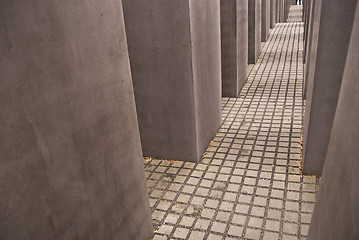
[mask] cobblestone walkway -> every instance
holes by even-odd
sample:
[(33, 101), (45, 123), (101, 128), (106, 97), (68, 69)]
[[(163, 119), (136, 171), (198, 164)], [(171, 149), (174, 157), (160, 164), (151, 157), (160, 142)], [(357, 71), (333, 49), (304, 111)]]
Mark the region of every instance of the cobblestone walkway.
[(301, 177), (300, 172), (300, 144), (303, 113), (302, 88), (303, 66), (302, 62), (303, 36), (303, 24), (294, 20), (301, 20), (301, 7), (292, 7), (289, 23), (278, 24), (271, 32), (269, 39), (262, 47), (262, 52), (257, 64), (249, 66), (248, 80), (241, 93), (239, 98), (223, 98), (222, 126), (199, 164), (178, 161), (150, 160), (145, 161), (145, 167), (150, 196), (150, 201), (155, 228), (155, 239), (305, 239), (307, 234), (314, 205), (318, 181), (315, 177)]

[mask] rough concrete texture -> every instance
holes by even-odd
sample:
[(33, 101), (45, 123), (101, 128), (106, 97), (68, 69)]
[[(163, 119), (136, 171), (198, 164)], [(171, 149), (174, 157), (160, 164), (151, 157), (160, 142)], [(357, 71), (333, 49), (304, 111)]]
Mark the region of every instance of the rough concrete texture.
[(308, 75), (307, 98), (304, 123), (303, 160), (303, 173), (308, 174), (321, 175), (326, 155), (336, 107), (343, 74), (344, 67), (353, 23), (357, 0), (349, 0), (344, 2), (340, 0), (329, 0), (322, 4), (322, 0), (316, 0), (314, 20), (310, 63), (307, 67)]
[(359, 198), (359, 177), (358, 173), (359, 165), (359, 151), (358, 153), (359, 131), (359, 114), (358, 110), (359, 106), (359, 84), (358, 79), (359, 71), (358, 67), (359, 57), (359, 5), (358, 5), (349, 49), (337, 107), (329, 144), (328, 151), (325, 163), (316, 206), (314, 212), (309, 232), (309, 240), (323, 239), (330, 240), (342, 239), (351, 240), (359, 239), (359, 210), (358, 206)]
[(261, 46), (261, 1), (263, 0), (248, 0), (248, 63), (251, 64), (257, 63), (256, 62), (260, 54)]
[(125, 33), (121, 1), (110, 0), (105, 2), (81, 0), (75, 2), (67, 0), (54, 2), (29, 0), (2, 2), (0, 9), (0, 66), (0, 75), (2, 79), (0, 86), (0, 159), (0, 238), (8, 240), (71, 239), (149, 239), (153, 233), (147, 190), (144, 173)]
[(276, 5), (276, 0), (270, 0), (270, 28), (274, 28), (277, 21), (276, 18), (276, 9), (277, 3)]
[(263, 42), (267, 41), (269, 35), (270, 27), (270, 20), (271, 22), (270, 15), (270, 1), (272, 0), (260, 0), (262, 1), (261, 12), (261, 41)]
[(220, 0), (180, 1), (156, 0), (151, 1), (133, 0), (124, 0), (123, 2), (129, 50), (141, 139), (144, 156), (195, 162), (199, 160), (218, 129), (221, 121), (221, 55), (220, 32)]
[(246, 81), (247, 76), (248, 54), (248, 0), (220, 0), (221, 8), (221, 40), (222, 72), (222, 97), (238, 97), (239, 93)]

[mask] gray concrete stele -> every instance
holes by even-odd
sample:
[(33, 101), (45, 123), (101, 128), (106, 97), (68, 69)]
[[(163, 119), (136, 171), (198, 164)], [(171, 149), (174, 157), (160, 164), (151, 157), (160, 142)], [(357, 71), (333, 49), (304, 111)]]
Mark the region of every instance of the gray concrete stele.
[(271, 15), (271, 10), (270, 6), (271, 4), (271, 0), (262, 0), (261, 13), (261, 20), (262, 18), (261, 27), (261, 40), (262, 42), (266, 42), (269, 36), (270, 28), (271, 22), (270, 24), (271, 18), (270, 19)]
[(0, 10), (0, 52), (0, 74), (1, 78), (0, 87), (0, 179), (1, 183), (0, 192), (0, 238), (9, 240), (76, 239), (121, 239), (128, 240), (133, 239), (146, 240), (152, 237), (153, 231), (150, 207), (144, 172), (126, 39), (121, 1), (90, 1), (84, 0), (64, 1), (28, 0), (1, 4)]
[(155, 0), (123, 0), (124, 11), (131, 66), (142, 146), (144, 155), (164, 159), (198, 162), (219, 128), (221, 121), (221, 55), (220, 32), (220, 4), (219, 0), (181, 1)]
[(239, 94), (246, 81), (247, 77), (248, 55), (248, 0), (220, 0), (221, 8), (221, 49), (222, 77), (222, 97), (238, 97)]
[(248, 63), (251, 64), (255, 64), (260, 54), (261, 48), (261, 20), (262, 22), (261, 13), (261, 1), (263, 0), (248, 0)]
[(340, 239), (353, 240), (359, 239), (359, 210), (358, 206), (359, 198), (359, 176), (358, 172), (359, 166), (359, 153), (358, 149), (359, 135), (359, 93), (359, 83), (358, 79), (359, 71), (358, 65), (359, 59), (359, 3), (356, 8), (356, 14), (352, 31), (350, 43), (348, 50), (341, 87), (327, 154), (317, 199), (307, 240), (315, 240), (319, 239), (334, 240)]
[(270, 28), (274, 28), (277, 22), (276, 15), (277, 10), (276, 9), (277, 5), (276, 1), (278, 0), (270, 0)]
[(321, 175), (324, 162), (328, 147), (329, 140), (333, 122), (346, 59), (348, 51), (348, 47), (352, 29), (357, 0), (350, 0), (346, 1), (336, 0), (315, 0), (312, 30), (310, 53), (306, 56), (310, 58), (306, 67), (307, 97), (304, 124), (303, 157), (303, 173), (312, 175)]

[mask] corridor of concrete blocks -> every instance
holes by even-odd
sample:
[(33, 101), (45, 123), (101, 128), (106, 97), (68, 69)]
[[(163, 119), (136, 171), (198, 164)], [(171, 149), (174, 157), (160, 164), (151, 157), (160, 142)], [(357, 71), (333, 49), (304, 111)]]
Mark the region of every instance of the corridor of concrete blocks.
[(256, 64), (249, 66), (248, 79), (238, 98), (222, 98), (222, 125), (200, 162), (194, 163), (145, 158), (145, 168), (155, 231), (154, 239), (305, 239), (307, 235), (316, 197), (318, 178), (309, 176), (301, 176), (301, 136), (304, 108), (302, 97), (303, 67), (303, 24), (301, 20), (302, 6), (293, 6), (287, 23), (279, 23), (270, 33), (268, 41), (262, 44), (261, 54)]

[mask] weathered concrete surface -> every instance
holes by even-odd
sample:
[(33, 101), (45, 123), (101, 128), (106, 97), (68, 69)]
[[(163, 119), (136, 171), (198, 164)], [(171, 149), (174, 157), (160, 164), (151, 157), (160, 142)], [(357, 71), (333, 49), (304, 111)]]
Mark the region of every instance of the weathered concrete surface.
[(261, 20), (261, 41), (263, 42), (267, 41), (269, 35), (270, 29), (270, 20), (271, 22), (270, 15), (270, 1), (272, 0), (262, 0), (261, 15), (262, 13)]
[(358, 150), (359, 134), (359, 111), (359, 84), (358, 80), (359, 70), (358, 66), (359, 58), (359, 5), (358, 5), (349, 49), (337, 107), (329, 144), (328, 151), (324, 167), (323, 174), (311, 224), (309, 231), (308, 239), (311, 240), (323, 239), (330, 240), (342, 239), (353, 240), (359, 239), (359, 210), (358, 206), (359, 198), (359, 177), (358, 173), (359, 165), (359, 154)]
[(348, 47), (350, 37), (352, 29), (357, 0), (344, 1), (338, 0), (329, 0), (324, 2), (321, 0), (317, 0), (314, 13), (312, 35), (312, 43), (310, 57), (310, 64), (307, 65), (308, 77), (307, 81), (308, 88), (304, 124), (304, 146), (303, 173), (308, 174), (321, 175), (324, 162), (327, 150), (340, 88)]
[(221, 54), (220, 31), (220, 0), (180, 1), (156, 0), (151, 1), (133, 0), (124, 0), (123, 2), (130, 58), (142, 146), (144, 155), (160, 158), (197, 162), (220, 126), (221, 116)]
[(260, 54), (261, 46), (261, 1), (263, 0), (248, 0), (248, 63), (251, 64), (257, 63), (256, 62)]
[(248, 0), (221, 0), (221, 33), (222, 77), (222, 96), (227, 97), (238, 97), (240, 91), (245, 83), (247, 76), (248, 52)]
[(40, 1), (29, 0), (25, 1), (2, 1), (0, 9), (0, 77), (0, 157), (0, 238), (8, 240), (72, 239), (150, 239), (153, 233), (147, 190), (144, 174), (139, 135), (128, 56), (121, 1)]
[(276, 8), (277, 4), (276, 1), (278, 0), (270, 0), (270, 28), (274, 28), (277, 22), (276, 17), (276, 11), (277, 13)]

